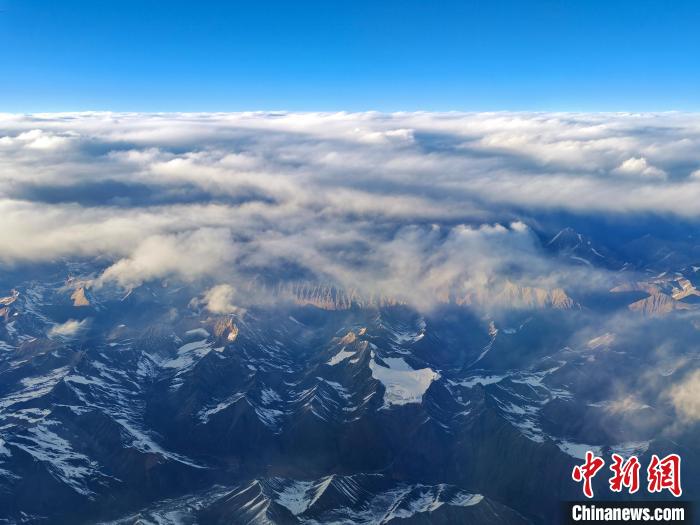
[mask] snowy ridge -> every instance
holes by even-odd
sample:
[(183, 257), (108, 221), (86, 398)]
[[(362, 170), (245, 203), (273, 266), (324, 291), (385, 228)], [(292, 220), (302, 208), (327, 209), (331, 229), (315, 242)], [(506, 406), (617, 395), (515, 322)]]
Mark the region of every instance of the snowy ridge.
[(69, 367), (60, 367), (43, 376), (27, 378), (23, 378), (20, 382), (23, 388), (3, 397), (0, 401), (0, 415), (14, 405), (35, 400), (50, 393), (53, 388), (69, 373)]
[(379, 475), (360, 474), (351, 476), (328, 476), (317, 480), (303, 481), (277, 477), (254, 480), (231, 489), (216, 486), (211, 490), (197, 495), (161, 502), (138, 513), (109, 523), (113, 525), (125, 525), (138, 516), (146, 523), (173, 524), (197, 522), (199, 517), (210, 520), (221, 509), (225, 509), (226, 516), (235, 517), (235, 522), (253, 525), (267, 525), (276, 523), (368, 525), (384, 524), (395, 519), (404, 519), (420, 515), (428, 515), (444, 507), (449, 507), (466, 509), (480, 505), (484, 499), (482, 495), (469, 493), (450, 485), (397, 484)]
[(97, 463), (85, 455), (77, 452), (73, 449), (69, 441), (61, 437), (49, 428), (49, 424), (56, 425), (49, 422), (30, 429), (24, 434), (17, 435), (13, 441), (12, 445), (28, 453), (36, 460), (45, 464), (51, 473), (79, 493), (86, 496), (92, 497), (93, 493), (88, 484), (89, 481), (103, 476)]

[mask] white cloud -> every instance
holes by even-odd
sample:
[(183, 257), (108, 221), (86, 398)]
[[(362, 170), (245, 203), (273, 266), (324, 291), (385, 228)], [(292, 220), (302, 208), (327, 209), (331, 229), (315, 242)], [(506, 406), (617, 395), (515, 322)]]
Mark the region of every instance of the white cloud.
[(683, 420), (693, 423), (700, 421), (700, 370), (696, 370), (690, 374), (680, 383), (670, 388), (669, 395), (671, 400), (677, 412)]
[(613, 172), (613, 173), (625, 176), (639, 176), (643, 177), (665, 179), (667, 175), (664, 171), (650, 165), (644, 157), (631, 157), (626, 160), (617, 168)]
[(75, 134), (71, 132), (64, 133), (59, 135), (54, 133), (44, 131), (40, 129), (33, 129), (21, 133), (16, 136), (4, 136), (0, 137), (0, 148), (5, 147), (19, 146), (19, 147), (37, 150), (55, 150), (68, 145), (70, 140)]
[(71, 319), (63, 323), (55, 325), (48, 331), (48, 336), (52, 338), (69, 338), (75, 336), (86, 328), (88, 323), (87, 319), (79, 321), (77, 320)]
[(230, 241), (230, 232), (224, 229), (200, 229), (195, 231), (171, 235), (161, 235), (149, 237), (139, 244), (129, 256), (121, 259), (106, 269), (96, 284), (113, 281), (126, 288), (138, 286), (145, 281), (172, 276), (186, 280), (191, 280), (220, 272), (233, 258), (233, 247)]
[(221, 284), (211, 288), (205, 292), (203, 301), (208, 311), (217, 314), (227, 314), (239, 312), (242, 310), (234, 304), (235, 291), (234, 287), (228, 284)]

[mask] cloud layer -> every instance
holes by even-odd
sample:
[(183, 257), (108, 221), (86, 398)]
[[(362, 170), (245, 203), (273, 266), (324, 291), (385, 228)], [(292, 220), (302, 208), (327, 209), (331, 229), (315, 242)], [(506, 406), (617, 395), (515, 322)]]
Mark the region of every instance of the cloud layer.
[[(39, 115), (0, 115), (0, 209), (4, 226), (0, 238), (0, 260), (8, 264), (94, 256), (105, 262), (106, 270), (95, 280), (96, 287), (112, 282), (129, 289), (151, 279), (174, 278), (190, 281), (204, 278), (234, 284), (260, 276), (329, 281), (368, 292), (394, 294), (419, 302), (447, 286), (487, 286), (500, 272), (519, 277), (533, 285), (555, 286), (604, 278), (599, 274), (582, 279), (582, 268), (559, 268), (541, 256), (536, 237), (520, 217), (558, 211), (588, 214), (666, 214), (694, 220), (700, 213), (700, 117), (681, 114), (447, 114), (417, 113), (307, 114), (265, 113), (161, 115), (88, 113)], [(214, 310), (234, 305), (225, 296), (208, 298)]]

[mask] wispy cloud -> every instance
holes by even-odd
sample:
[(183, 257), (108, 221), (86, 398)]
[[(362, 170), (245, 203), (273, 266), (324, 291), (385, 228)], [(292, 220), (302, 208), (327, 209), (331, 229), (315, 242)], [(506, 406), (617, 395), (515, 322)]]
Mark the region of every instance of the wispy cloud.
[(71, 319), (63, 323), (54, 325), (48, 332), (48, 336), (52, 338), (69, 338), (75, 336), (87, 328), (89, 321), (87, 320), (77, 320)]
[(671, 387), (668, 393), (672, 403), (683, 421), (694, 423), (700, 421), (700, 370), (695, 370), (689, 374), (683, 381)]

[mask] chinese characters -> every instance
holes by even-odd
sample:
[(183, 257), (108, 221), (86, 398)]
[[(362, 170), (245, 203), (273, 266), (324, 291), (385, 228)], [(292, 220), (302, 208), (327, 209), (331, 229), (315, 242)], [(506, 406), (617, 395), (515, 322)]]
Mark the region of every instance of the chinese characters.
[[(647, 476), (647, 490), (651, 493), (667, 490), (674, 496), (679, 498), (682, 494), (681, 479), (681, 457), (676, 454), (670, 454), (661, 459), (654, 453), (646, 470)], [(612, 457), (613, 461), (609, 468), (613, 475), (608, 479), (610, 490), (618, 493), (625, 489), (632, 495), (640, 489), (640, 476), (641, 464), (636, 456), (632, 456), (626, 460), (620, 455), (613, 452)], [(592, 451), (586, 451), (584, 464), (575, 466), (572, 472), (572, 479), (577, 482), (583, 482), (583, 493), (588, 498), (593, 498), (592, 480), (605, 465), (605, 459), (596, 456)]]

